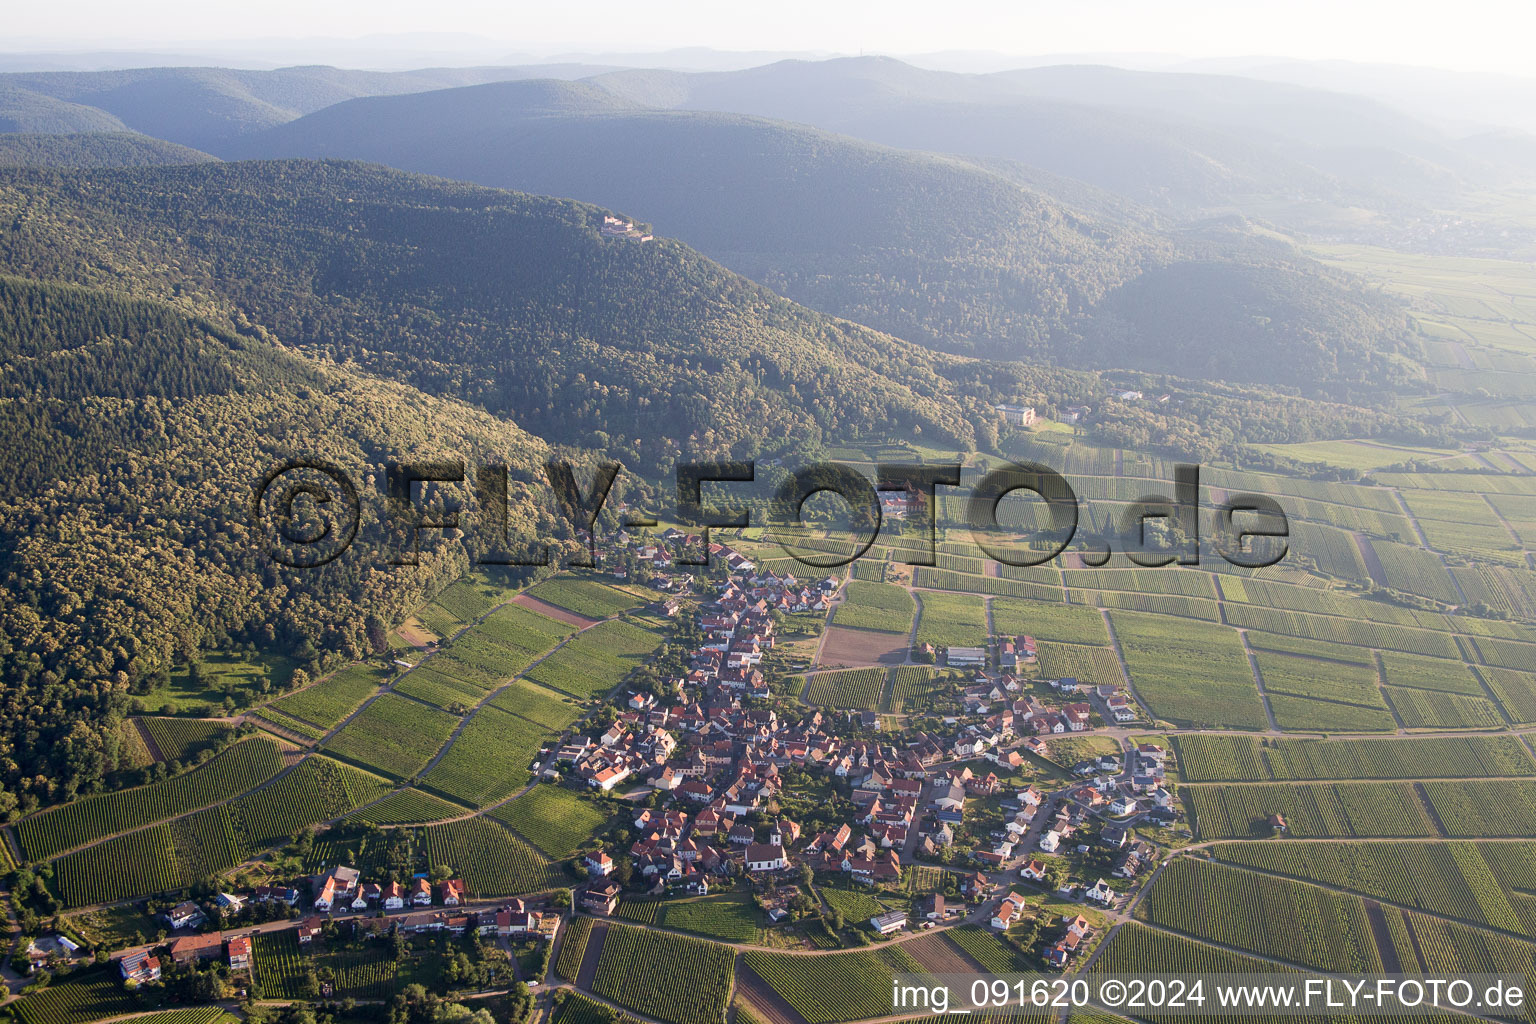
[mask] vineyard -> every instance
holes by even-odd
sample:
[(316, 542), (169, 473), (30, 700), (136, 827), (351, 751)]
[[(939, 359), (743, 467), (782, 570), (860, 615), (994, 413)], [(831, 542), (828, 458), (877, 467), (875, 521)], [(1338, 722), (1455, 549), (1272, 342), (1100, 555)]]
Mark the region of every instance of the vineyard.
[[(1027, 599), (1040, 602), (1064, 603), (1064, 595), (1058, 582), (1049, 584), (1012, 578), (1005, 572), (998, 577), (975, 576), (933, 567), (918, 567), (914, 573), (913, 583), (915, 587), (933, 590)], [(1005, 571), (1010, 567), (1002, 566)]]
[(614, 924), (607, 929), (594, 983), (597, 994), (653, 1018), (673, 1024), (722, 1024), (732, 984), (734, 952), (730, 947), (711, 942)]
[(570, 919), (564, 933), (559, 954), (554, 963), (555, 974), (559, 977), (572, 982), (578, 979), (593, 925), (593, 918), (578, 916)]
[(910, 629), (916, 609), (912, 596), (906, 589), (895, 585), (852, 580), (844, 584), (844, 601), (835, 608), (832, 620), (833, 625), (872, 630), (882, 632), (906, 634)]
[(1528, 931), (1478, 844), (1468, 843), (1239, 843), (1215, 845), (1212, 850), (1216, 859), (1306, 881), (1313, 881), (1404, 906), (1514, 932)]
[(367, 822), (380, 825), (390, 825), (416, 823), (428, 823), (462, 815), (468, 813), (469, 809), (415, 789), (406, 789), (393, 794), (381, 801), (361, 809), (347, 816), (346, 822)]
[(1459, 782), (1427, 782), (1422, 787), (1429, 802), (1448, 835), (1455, 837), (1536, 837), (1536, 786), (1529, 781), (1467, 780)]
[(1485, 698), (1448, 693), (1388, 686), (1383, 690), (1407, 728), (1489, 729), (1503, 727), (1505, 722), (1497, 707)]
[(994, 630), (1001, 636), (1029, 635), (1039, 640), (1095, 646), (1104, 646), (1109, 644), (1108, 632), (1101, 615), (1093, 609), (1056, 603), (1032, 602), (1006, 598), (995, 598), (992, 603)]
[(593, 580), (570, 577), (561, 577), (540, 582), (526, 593), (539, 600), (590, 619), (607, 619), (639, 606), (641, 602), (631, 595), (606, 584)]
[(916, 635), (917, 643), (928, 643), (940, 648), (956, 646), (983, 647), (988, 641), (987, 617), (984, 601), (980, 596), (929, 591), (918, 595), (920, 612)]
[(1254, 681), (1253, 675), (1237, 633), (1223, 626), (1188, 620), (1157, 617), (1118, 611), (1109, 613), (1137, 691), (1158, 717), (1187, 727), (1219, 727), (1261, 730), (1268, 724)]
[(145, 717), (137, 719), (167, 761), (183, 761), (198, 750), (209, 745), (218, 737), (230, 731), (227, 723), (205, 719)]
[(892, 978), (897, 973), (925, 973), (920, 964), (894, 944), (875, 951), (861, 951), (812, 956), (752, 950), (742, 953), (742, 962), (805, 1018), (807, 1024), (829, 1024), (890, 1015)]
[(474, 817), (426, 827), (422, 831), (429, 866), (448, 866), (464, 881), (471, 896), (476, 898), (525, 894), (560, 887), (567, 882), (561, 870), (499, 825), (482, 817)]
[(600, 805), (585, 796), (558, 786), (541, 784), (533, 787), (528, 792), (490, 812), (492, 816), (506, 824), (549, 856), (560, 858), (568, 856), (609, 823), (609, 813)]
[(621, 620), (600, 623), (582, 632), (564, 646), (528, 671), (527, 678), (576, 697), (586, 699), (605, 693), (617, 686), (632, 669), (639, 667), (660, 644), (661, 638), (649, 629)]
[(1386, 707), (1380, 691), (1378, 674), (1374, 665), (1360, 665), (1330, 661), (1323, 661), (1261, 650), (1255, 655), (1266, 691), (1300, 697), (1317, 698), (1382, 709)]
[(814, 674), (803, 698), (806, 704), (839, 708), (874, 710), (880, 706), (887, 670), (876, 668), (841, 671), (822, 671)]
[(944, 937), (977, 962), (985, 971), (995, 974), (1005, 974), (1023, 972), (1034, 968), (1025, 953), (992, 931), (976, 927), (959, 927), (943, 932)]
[(1536, 760), (1518, 737), (1504, 735), (1374, 739), (1355, 738), (1331, 740), (1289, 739), (1262, 740), (1253, 736), (1187, 735), (1174, 738), (1182, 776), (1188, 782), (1351, 779), (1370, 780), (1536, 776)]
[[(114, 968), (84, 971), (61, 980), (39, 991), (23, 997), (10, 1006), (11, 1011), (22, 1024), (82, 1024), (119, 1014), (133, 1013), (140, 1008), (130, 992), (125, 991)], [(213, 1007), (215, 1013), (209, 1018), (193, 1017), (173, 1024), (212, 1024), (223, 1012)]]
[(306, 688), (272, 702), (270, 708), (315, 727), (328, 730), (335, 727), (388, 680), (388, 675), (380, 670), (362, 666), (349, 666)]
[(459, 721), (456, 717), (392, 693), (383, 693), (327, 743), (327, 749), (351, 761), (397, 779), (408, 779), (416, 775), (445, 742)]
[(441, 659), (435, 659), (414, 669), (400, 679), (393, 687), (394, 693), (415, 698), (455, 715), (461, 715), (484, 699), (485, 691), (454, 676), (446, 674), (437, 669)]
[(342, 816), (356, 808), (385, 796), (390, 790), (389, 784), (379, 777), (325, 757), (310, 756), (282, 778), (258, 791), (240, 798), (229, 805), (230, 817), (241, 850), (252, 853), (281, 843), (308, 826)]
[(617, 911), (620, 918), (642, 924), (651, 924), (729, 942), (756, 943), (761, 939), (760, 915), (748, 894), (727, 893), (691, 899), (625, 900)]
[(569, 697), (519, 677), (505, 687), (490, 700), (490, 705), (536, 723), (552, 733), (561, 732), (579, 717), (580, 710)]
[(930, 708), (935, 694), (942, 693), (948, 686), (948, 680), (931, 669), (914, 666), (902, 666), (891, 669), (891, 684), (888, 706), (881, 709), (896, 713), (922, 711)]
[(1184, 785), (1179, 792), (1190, 810), (1197, 835), (1203, 840), (1258, 837), (1270, 835), (1269, 818), (1276, 813), (1284, 817), (1290, 836), (1318, 838), (1339, 837), (1433, 837), (1439, 834), (1410, 783), (1338, 783), (1222, 785)]
[(1040, 670), (1044, 678), (1075, 678), (1090, 685), (1104, 685), (1125, 686), (1126, 680), (1116, 653), (1109, 647), (1089, 647), (1045, 641), (1041, 641), (1037, 647)]
[(439, 761), (422, 779), (421, 785), (451, 799), (477, 807), (503, 800), (525, 785), (531, 776), (530, 765), (549, 733), (544, 727), (490, 706), (485, 706), (471, 717)]
[(34, 861), (50, 859), (59, 853), (105, 836), (165, 819), (232, 798), (279, 773), (283, 761), (275, 743), (257, 737), (232, 746), (198, 768), (166, 780), (141, 787), (78, 799), (74, 802), (21, 820), (17, 832), (27, 858)]
[(1322, 970), (1356, 973), (1380, 972), (1381, 967), (1362, 900), (1289, 880), (1182, 857), (1169, 862), (1137, 912), (1152, 923), (1199, 938)]

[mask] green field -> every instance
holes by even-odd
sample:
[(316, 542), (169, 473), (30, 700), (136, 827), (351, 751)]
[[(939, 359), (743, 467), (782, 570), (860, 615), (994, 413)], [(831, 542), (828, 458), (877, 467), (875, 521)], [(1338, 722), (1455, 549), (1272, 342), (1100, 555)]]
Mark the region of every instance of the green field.
[(1239, 635), (1227, 627), (1195, 621), (1114, 611), (1110, 615), (1135, 687), (1157, 717), (1188, 727), (1263, 729), (1268, 724)]
[(591, 619), (606, 619), (640, 606), (642, 602), (632, 595), (596, 580), (569, 576), (559, 576), (538, 584), (527, 592), (531, 596), (552, 605)]
[(861, 951), (812, 956), (752, 950), (743, 953), (741, 961), (796, 1010), (810, 1024), (829, 1024), (890, 1015), (892, 978), (896, 973), (925, 973), (920, 964), (895, 944), (875, 951)]
[(597, 994), (652, 1018), (674, 1024), (721, 1024), (731, 988), (735, 953), (730, 947), (697, 939), (613, 924), (605, 936), (594, 985)]
[(749, 895), (741, 893), (725, 893), (689, 899), (625, 900), (618, 909), (618, 916), (626, 920), (688, 932), (723, 941), (753, 943), (761, 941), (761, 915)]
[(385, 693), (378, 697), (327, 743), (326, 748), (342, 757), (397, 779), (411, 779), (423, 768), (448, 738), (459, 721), (457, 717), (391, 693)]
[(987, 618), (984, 600), (980, 596), (926, 591), (917, 595), (920, 608), (916, 637), (917, 643), (928, 643), (940, 648), (953, 647), (984, 647), (988, 640)]
[(1055, 603), (1033, 602), (1007, 598), (994, 598), (991, 605), (995, 632), (1000, 636), (1030, 635), (1041, 641), (1103, 646), (1109, 643), (1108, 632), (1101, 614), (1092, 608)]
[(569, 857), (609, 822), (610, 810), (587, 796), (555, 785), (539, 784), (516, 799), (498, 807), (491, 814), (550, 856), (556, 858)]
[(274, 702), (271, 706), (286, 715), (296, 718), (323, 729), (332, 729), (389, 679), (389, 674), (381, 670), (362, 666), (349, 666), (304, 689)]
[(1237, 785), (1210, 784), (1181, 786), (1180, 794), (1192, 816), (1195, 833), (1202, 840), (1269, 836), (1268, 818), (1275, 813), (1284, 816), (1290, 836), (1306, 838), (1351, 837), (1432, 837), (1440, 835), (1411, 783), (1358, 782), (1352, 783), (1255, 784)]
[[(1322, 970), (1357, 973), (1379, 972), (1382, 968), (1361, 899), (1288, 880), (1187, 858), (1170, 860), (1137, 912), (1151, 923), (1203, 939)], [(1294, 926), (1276, 927), (1276, 922), (1290, 922)]]
[(106, 836), (185, 813), (235, 797), (280, 772), (283, 763), (276, 745), (267, 739), (256, 738), (235, 744), (199, 768), (164, 781), (132, 789), (82, 798), (72, 803), (23, 819), (16, 829), (27, 859), (35, 861), (47, 860), (61, 852)]
[(587, 699), (603, 694), (617, 686), (631, 670), (642, 665), (661, 643), (661, 637), (649, 629), (625, 621), (612, 621), (599, 624), (586, 630), (530, 670), (526, 678), (579, 698)]
[(471, 717), (434, 767), (421, 778), (421, 786), (454, 800), (478, 807), (504, 799), (523, 786), (531, 778), (530, 765), (549, 734), (547, 728), (487, 705)]
[(911, 594), (900, 586), (856, 580), (849, 580), (844, 587), (844, 599), (835, 609), (832, 619), (834, 625), (905, 635), (909, 632), (916, 609)]
[(802, 699), (809, 705), (851, 709), (876, 710), (880, 705), (888, 670), (875, 668), (840, 671), (821, 671), (813, 675)]
[(530, 846), (515, 838), (503, 827), (481, 816), (425, 827), (422, 831), (429, 865), (450, 867), (465, 883), (471, 896), (477, 898), (517, 895), (567, 886), (568, 880), (562, 871)]

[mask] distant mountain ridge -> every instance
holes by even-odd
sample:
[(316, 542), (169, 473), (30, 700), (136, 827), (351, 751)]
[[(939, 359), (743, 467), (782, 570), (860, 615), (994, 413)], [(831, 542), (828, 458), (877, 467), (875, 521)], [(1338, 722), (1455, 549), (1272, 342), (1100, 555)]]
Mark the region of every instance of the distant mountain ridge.
[[(1041, 189), (1083, 192), (1051, 174), (1029, 176), (1019, 164), (990, 168), (959, 158), (898, 150), (783, 122), (726, 113), (645, 109), (586, 82), (521, 81), (342, 103), (231, 144), (229, 157), (365, 159), (417, 171), (538, 193), (569, 195), (636, 215), (789, 298), (941, 351), (1087, 368), (1121, 367), (1312, 388), (1338, 398), (1390, 365), (1374, 351), (1401, 352), (1409, 343), (1402, 313), (1283, 246), (1223, 229), (1219, 246), (1190, 232), (1176, 239), (1128, 202), (1089, 197), (1097, 212), (1084, 215)], [(1145, 275), (1192, 260), (1203, 266), (1229, 261), (1270, 280), (1223, 314), (1198, 294), (1182, 294), (1203, 279), (1196, 273)], [(1319, 357), (1312, 351), (1331, 333), (1349, 350)], [(1178, 318), (1171, 311), (1179, 304), (1203, 306), (1204, 318)], [(1262, 333), (1249, 330), (1256, 318), (1268, 326)], [(1197, 327), (1197, 337), (1170, 336)]]

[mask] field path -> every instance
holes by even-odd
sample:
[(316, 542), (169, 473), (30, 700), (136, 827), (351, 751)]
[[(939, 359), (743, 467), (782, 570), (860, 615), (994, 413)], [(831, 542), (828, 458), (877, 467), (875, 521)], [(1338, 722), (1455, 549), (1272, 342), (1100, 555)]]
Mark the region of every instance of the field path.
[[(1268, 721), (1270, 732), (1277, 733), (1281, 732), (1272, 709), (1270, 700), (1265, 687), (1263, 676), (1255, 653), (1249, 642), (1247, 629), (1238, 628), (1237, 632), (1248, 660), (1254, 682), (1263, 705)], [(1223, 620), (1225, 614), (1223, 609)]]
[(1129, 692), (1146, 717), (1148, 721), (1155, 724), (1158, 719), (1137, 691), (1118, 637), (1107, 609), (1101, 608), (1099, 610), (1109, 635), (1110, 643), (1117, 658)]

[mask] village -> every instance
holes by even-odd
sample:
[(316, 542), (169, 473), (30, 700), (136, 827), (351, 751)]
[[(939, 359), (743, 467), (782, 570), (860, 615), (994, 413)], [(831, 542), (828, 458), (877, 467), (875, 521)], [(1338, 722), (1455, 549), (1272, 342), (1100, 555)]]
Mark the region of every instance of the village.
[[(1035, 641), (1029, 635), (997, 636), (984, 648), (912, 648), (909, 658), (945, 674), (946, 687), (926, 713), (892, 731), (876, 712), (815, 707), (787, 698), (778, 650), (794, 616), (823, 616), (838, 599), (842, 580), (760, 570), (750, 557), (720, 542), (708, 545), (713, 572), (688, 571), (673, 559), (701, 539), (670, 528), (655, 538), (633, 538), (607, 571), (624, 577), (642, 565), (660, 613), (687, 644), (685, 669), (650, 686), (620, 688), (604, 716), (595, 716), (547, 745), (536, 765), (538, 785), (566, 787), (612, 801), (613, 827), (566, 864), (571, 889), (554, 899), (485, 901), (456, 878), (367, 878), (354, 865), (334, 864), (315, 876), (179, 904), (166, 911), (167, 944), (126, 951), (117, 964), (129, 986), (158, 981), (164, 959), (176, 964), (219, 959), (234, 976), (250, 971), (253, 932), (292, 928), (300, 951), (320, 941), (332, 921), (345, 921), (353, 939), (475, 935), (503, 943), (552, 944), (568, 913), (625, 918), (625, 903), (695, 898), (723, 891), (749, 892), (768, 926), (799, 921), (853, 945), (961, 923), (985, 927), (1024, 945), (1041, 968), (1067, 969), (1096, 938), (1095, 921), (1117, 914), (1156, 867), (1181, 816), (1162, 745), (1133, 741), (1127, 730), (1145, 719), (1122, 689), (1039, 677)], [(847, 889), (867, 891), (877, 912), (851, 920), (835, 909)], [(1073, 759), (1076, 742), (1100, 733), (1099, 753)], [(59, 951), (38, 949), (40, 963)], [(1047, 921), (1037, 908), (1056, 907)]]

